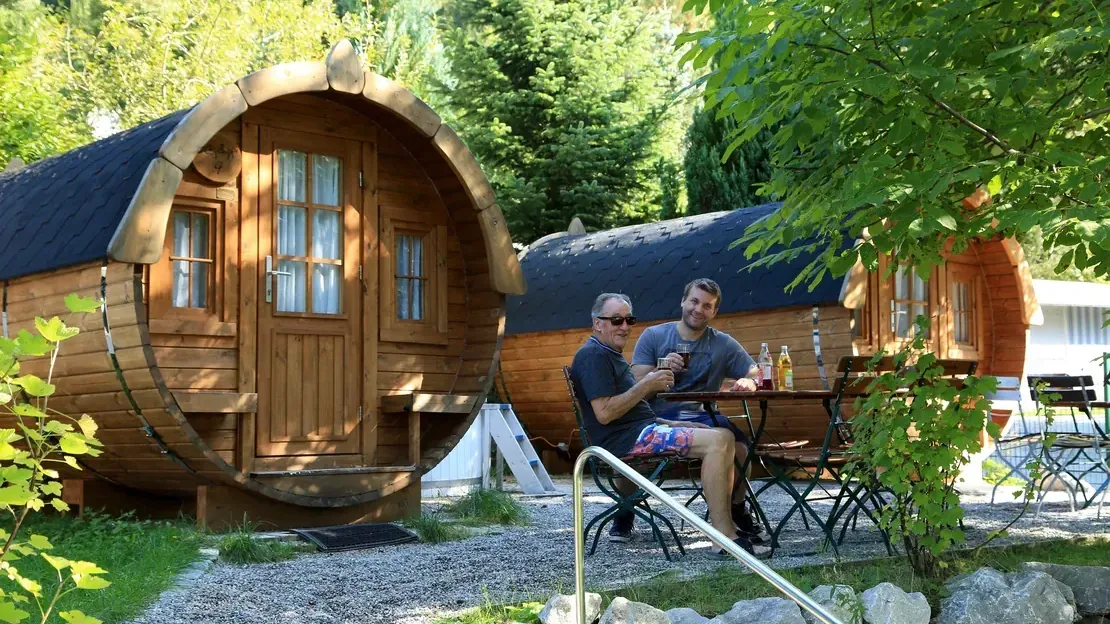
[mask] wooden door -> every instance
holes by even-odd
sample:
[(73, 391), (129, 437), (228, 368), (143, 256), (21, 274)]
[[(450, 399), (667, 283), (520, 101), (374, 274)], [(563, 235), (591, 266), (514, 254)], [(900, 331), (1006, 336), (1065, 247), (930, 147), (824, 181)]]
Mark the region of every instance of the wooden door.
[(259, 203), (259, 288), (258, 409), (256, 433), (257, 456), (356, 454), (360, 452), (362, 325), (365, 303), (360, 281), (360, 191), (361, 149), (360, 142), (275, 129), (261, 128), (259, 168), (263, 171)]

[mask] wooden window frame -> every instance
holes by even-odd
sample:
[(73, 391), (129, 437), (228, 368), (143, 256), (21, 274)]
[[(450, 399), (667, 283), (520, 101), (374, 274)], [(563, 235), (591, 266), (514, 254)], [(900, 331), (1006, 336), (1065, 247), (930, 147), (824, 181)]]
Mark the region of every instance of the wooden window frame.
[[(224, 300), (223, 291), (224, 264), (223, 257), (223, 231), (224, 201), (182, 197), (177, 196), (171, 207), (161, 259), (150, 268), (151, 285), (158, 287), (152, 289), (149, 296), (151, 318), (194, 320), (204, 320), (219, 319), (222, 313)], [(209, 218), (209, 245), (210, 259), (208, 305), (203, 308), (173, 306), (172, 297), (173, 276), (171, 255), (173, 251), (174, 229), (174, 215), (180, 212), (206, 214)]]
[[(945, 345), (949, 358), (962, 359), (979, 359), (983, 342), (983, 302), (984, 298), (983, 285), (984, 281), (977, 266), (949, 262), (945, 268), (946, 277), (945, 292), (947, 300), (945, 307), (947, 319)], [(961, 283), (969, 286), (970, 301), (969, 319), (971, 323), (971, 343), (962, 343), (957, 341), (955, 327), (955, 298), (953, 290), (954, 286)]]
[[(894, 352), (902, 348), (912, 337), (895, 337), (895, 329), (892, 319), (896, 303), (894, 296), (897, 275), (893, 260), (888, 256), (880, 256), (879, 277), (876, 277), (879, 295), (876, 299), (876, 315), (871, 318), (877, 322), (877, 343), (886, 352)], [(936, 352), (944, 343), (939, 337), (947, 331), (947, 323), (941, 323), (938, 315), (943, 301), (939, 287), (944, 275), (943, 267), (933, 267), (930, 272), (927, 283), (928, 297), (927, 314), (931, 320), (931, 330), (926, 346), (930, 350)]]
[[(877, 300), (880, 292), (879, 283), (879, 274), (875, 272), (867, 272), (862, 296), (864, 300), (855, 308), (850, 308), (849, 329), (855, 355), (869, 355), (875, 353), (876, 345), (880, 342), (878, 337), (879, 307)], [(859, 325), (857, 334), (857, 324)]]
[[(447, 226), (437, 215), (382, 206), (380, 213), (379, 310), (379, 329), (381, 342), (406, 342), (430, 344), (448, 344), (448, 296), (446, 262), (447, 240)], [(425, 314), (422, 320), (398, 319), (395, 247), (398, 234), (411, 235), (423, 235), (424, 258), (422, 263), (428, 280), (424, 296)]]

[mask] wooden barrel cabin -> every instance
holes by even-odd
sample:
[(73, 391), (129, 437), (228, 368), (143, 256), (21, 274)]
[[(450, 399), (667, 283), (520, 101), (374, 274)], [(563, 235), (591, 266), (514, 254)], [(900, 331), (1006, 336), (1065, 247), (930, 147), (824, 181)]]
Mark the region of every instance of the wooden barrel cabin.
[[(420, 474), (446, 455), (472, 423), (493, 380), (504, 328), (505, 295), (525, 293), (522, 273), (490, 185), (466, 146), (435, 112), (403, 87), (362, 69), (352, 46), (344, 40), (324, 61), (284, 64), (247, 75), (191, 108), (0, 176), (0, 263), (6, 336), (32, 326), (35, 316), (65, 315), (64, 295), (73, 292), (103, 300), (103, 313), (72, 320), (84, 331), (62, 345), (53, 376), (58, 389), (49, 406), (71, 414), (89, 413), (98, 422), (105, 452), (65, 480), (65, 497), (81, 505), (127, 500), (142, 509), (167, 501), (195, 500), (201, 522), (242, 522), (243, 514), (268, 526), (319, 525), (394, 517), (419, 511)], [(24, 372), (47, 376), (47, 359), (25, 363)]]
[[(558, 233), (542, 238), (519, 254), (529, 289), (526, 295), (509, 297), (505, 342), (501, 353), (503, 383), (518, 415), (533, 437), (581, 446), (561, 367), (571, 364), (574, 354), (591, 333), (590, 309), (595, 297), (604, 291), (629, 294), (637, 320), (624, 355), (630, 359), (637, 338), (647, 326), (679, 319), (683, 287), (694, 278), (705, 277), (718, 281), (723, 293), (718, 315), (709, 325), (732, 335), (757, 359), (761, 342), (767, 342), (775, 358), (783, 344), (790, 348), (796, 389), (823, 389), (823, 377), (831, 384), (840, 356), (873, 354), (878, 348), (893, 348), (906, 339), (913, 316), (927, 312), (932, 318), (932, 348), (950, 358), (978, 360), (980, 373), (1019, 377), (1023, 370), (1029, 326), (1042, 321), (1021, 247), (1012, 238), (977, 242), (961, 254), (948, 254), (946, 263), (922, 277), (907, 268), (882, 279), (888, 260), (883, 259), (879, 272), (868, 274), (860, 264), (842, 279), (825, 278), (812, 292), (803, 285), (788, 293), (783, 290), (813, 257), (804, 254), (793, 262), (749, 271), (741, 248), (728, 249), (750, 224), (776, 210), (778, 203), (591, 233)], [(789, 407), (772, 405), (767, 431), (777, 439), (823, 440), (828, 418), (819, 403)], [(822, 374), (816, 355), (818, 344), (825, 370)]]

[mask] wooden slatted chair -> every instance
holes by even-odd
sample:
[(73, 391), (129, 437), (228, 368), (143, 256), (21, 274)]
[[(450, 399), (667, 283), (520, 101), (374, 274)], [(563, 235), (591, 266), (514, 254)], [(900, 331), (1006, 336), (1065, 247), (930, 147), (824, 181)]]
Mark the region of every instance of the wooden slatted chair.
[[(685, 551), (678, 534), (670, 520), (649, 505), (647, 492), (640, 488), (628, 495), (621, 494), (617, 486), (618, 474), (603, 462), (591, 457), (588, 464), (595, 483), (600, 491), (612, 500), (613, 504), (592, 518), (584, 528), (584, 538), (588, 541), (590, 532), (596, 527), (594, 538), (587, 554), (591, 555), (595, 552), (601, 535), (607, 525), (620, 513), (632, 512), (651, 526), (653, 538), (659, 543), (667, 560), (672, 560), (664, 536), (656, 521), (660, 520), (669, 531), (680, 553), (685, 555)], [(622, 461), (662, 488), (670, 473), (671, 469), (678, 465), (685, 465), (688, 474), (692, 474), (699, 460), (685, 458), (674, 454), (662, 454), (650, 457), (620, 457)], [(563, 365), (563, 372), (574, 411), (577, 424), (584, 447), (594, 446), (584, 427), (580, 402), (575, 391), (570, 368)], [(695, 499), (700, 492), (700, 486), (695, 485), (699, 491), (690, 500)]]

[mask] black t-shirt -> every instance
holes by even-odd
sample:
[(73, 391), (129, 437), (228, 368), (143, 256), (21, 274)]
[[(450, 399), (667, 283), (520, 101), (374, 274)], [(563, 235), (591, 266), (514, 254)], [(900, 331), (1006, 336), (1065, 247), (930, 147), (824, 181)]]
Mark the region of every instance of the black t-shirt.
[(644, 428), (655, 422), (655, 415), (645, 399), (640, 401), (624, 415), (606, 425), (598, 422), (590, 401), (597, 398), (616, 396), (628, 391), (635, 383), (631, 367), (622, 354), (606, 346), (592, 336), (576, 353), (571, 368), (571, 376), (576, 395), (581, 403), (583, 426), (591, 444), (600, 446), (618, 456), (623, 456), (630, 451)]

